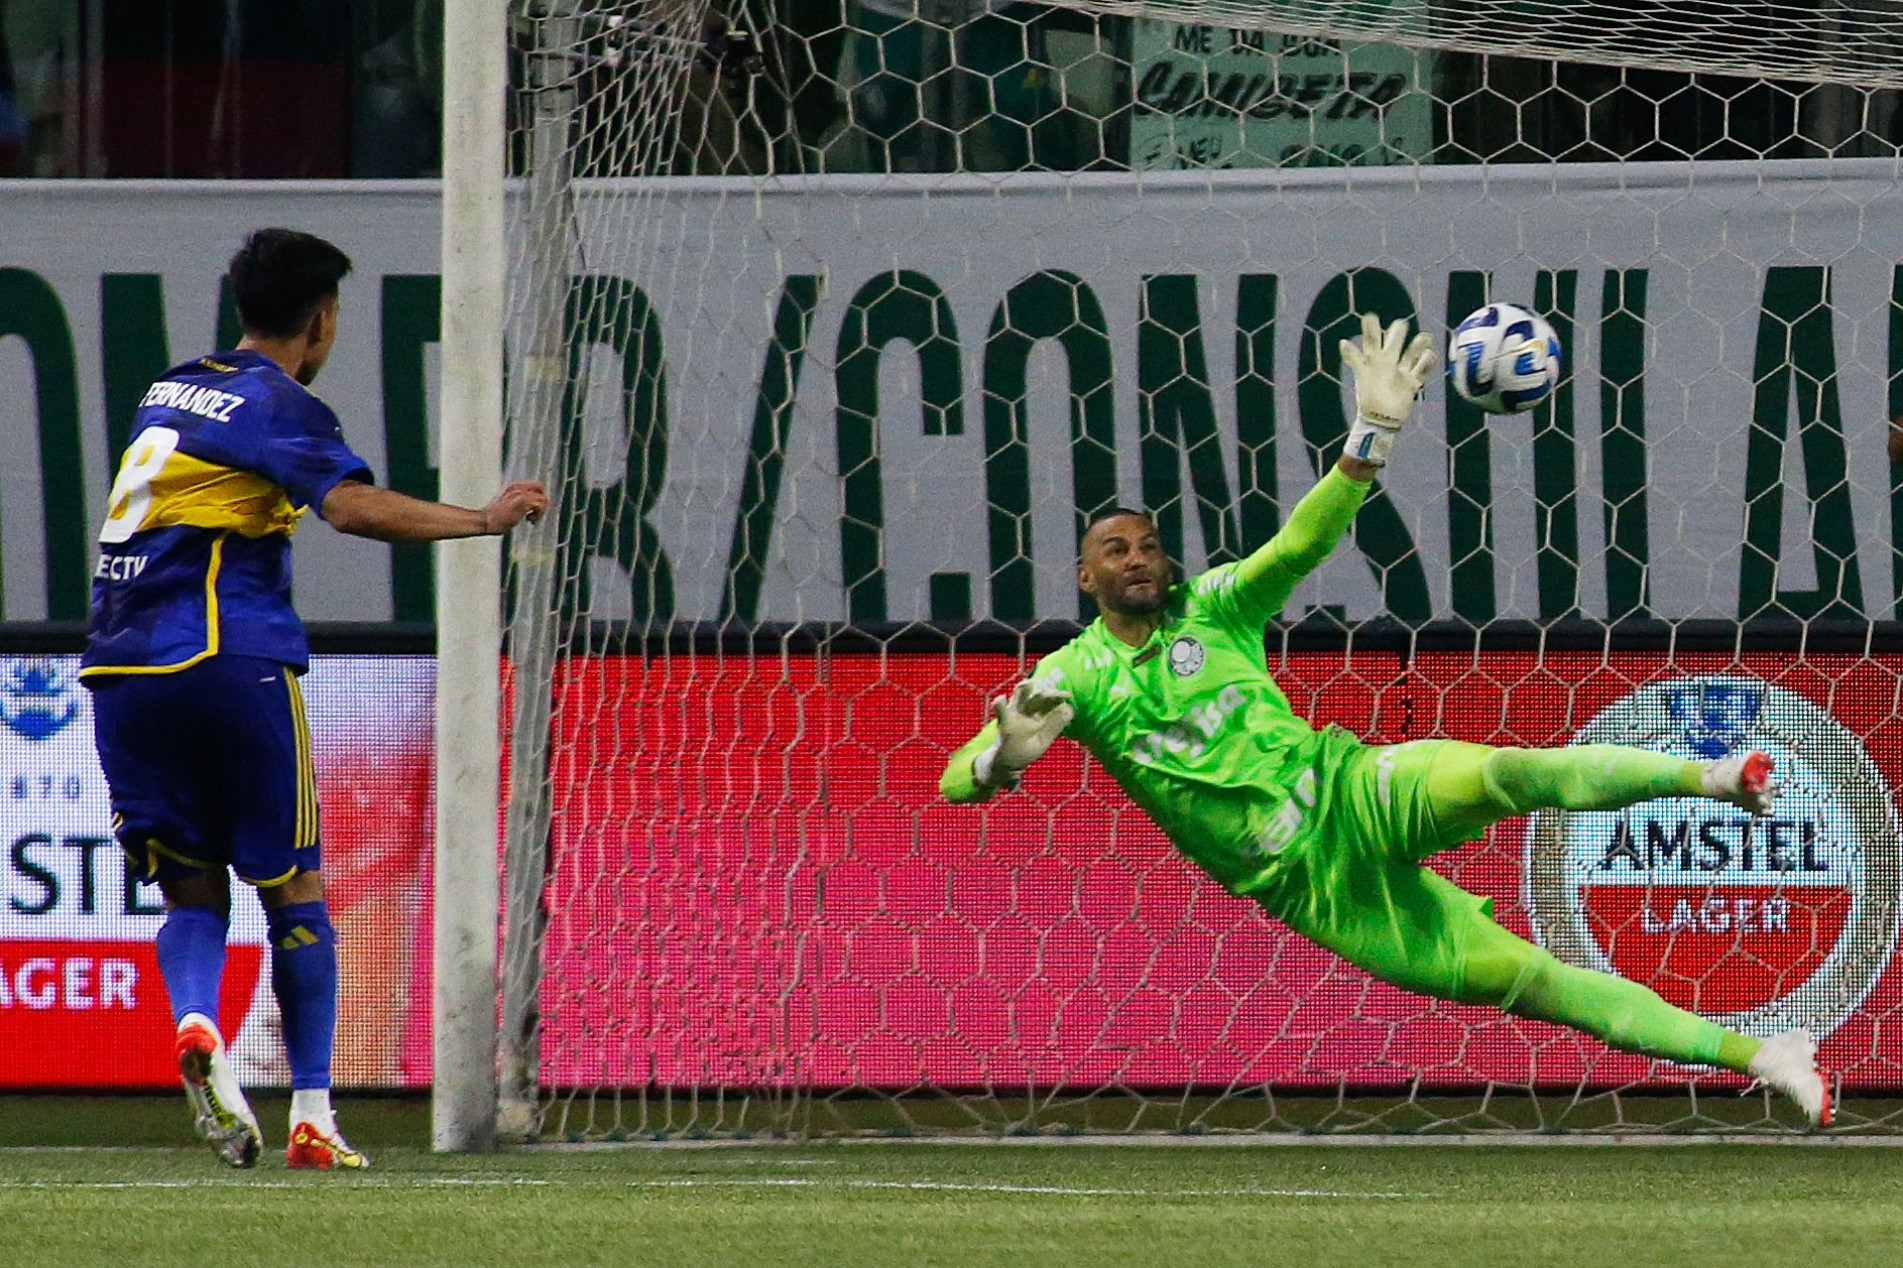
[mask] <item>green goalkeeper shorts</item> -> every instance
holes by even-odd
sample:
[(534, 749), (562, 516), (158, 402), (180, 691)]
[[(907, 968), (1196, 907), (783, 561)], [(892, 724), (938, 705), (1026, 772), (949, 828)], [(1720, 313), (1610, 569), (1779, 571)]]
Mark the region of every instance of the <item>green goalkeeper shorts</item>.
[(1491, 917), (1492, 901), (1471, 895), (1417, 861), (1478, 836), (1496, 816), (1486, 807), (1435, 805), (1429, 794), (1430, 773), (1443, 763), (1480, 762), (1491, 750), (1459, 741), (1426, 740), (1391, 746), (1366, 747), (1338, 732), (1326, 737), (1318, 752), (1316, 802), (1274, 858), (1272, 866), (1245, 892), (1292, 929), (1390, 983), (1437, 996), (1457, 998), (1469, 949), (1478, 942), (1498, 939), (1504, 933)]

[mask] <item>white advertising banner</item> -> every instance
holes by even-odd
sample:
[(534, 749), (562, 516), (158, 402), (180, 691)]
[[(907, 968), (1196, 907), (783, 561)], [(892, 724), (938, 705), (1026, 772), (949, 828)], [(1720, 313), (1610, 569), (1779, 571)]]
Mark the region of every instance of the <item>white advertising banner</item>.
[(1347, 44), (1323, 38), (1138, 18), (1131, 27), (1136, 106), (1131, 116), (1131, 166), (1142, 170), (1207, 168), (1372, 165), (1411, 162), (1432, 150), (1432, 101), (1415, 79), (1424, 69), (1431, 78), (1433, 55), (1385, 44)]
[[(158, 888), (140, 883), (115, 838), (109, 794), (94, 744), (92, 695), (77, 679), (78, 657), (0, 655), (0, 1087), (168, 1086), (176, 1081), (172, 1014), (153, 941), (165, 919)], [(339, 1081), (367, 1085), (413, 1084), (427, 1079), (427, 962), (427, 863), (433, 663), (426, 657), (318, 656), (304, 681), (321, 807), (327, 896), (341, 938)], [(246, 1082), (287, 1083), (269, 970), (265, 915), (251, 887), (235, 883), (219, 1020)]]
[[(1189, 568), (1260, 543), (1316, 476), (1310, 448), (1335, 444), (1352, 409), (1333, 350), (1359, 308), (1414, 319), (1437, 335), (1489, 297), (1540, 309), (1566, 342), (1568, 378), (1548, 407), (1489, 420), (1432, 383), (1354, 540), (1297, 593), (1290, 617), (1320, 607), (1355, 617), (1891, 616), (1895, 606), (1887, 422), (1903, 341), (1894, 331), (1903, 230), (1897, 166), (1874, 161), (1739, 164), (806, 179), (585, 186), (578, 194), (569, 444), (594, 496), (568, 499), (563, 524), (585, 611), (601, 618), (905, 621), (1078, 616), (1073, 570), (1077, 514), (1118, 502), (1154, 508)], [(0, 203), (0, 337), (0, 388), (0, 503), (7, 619), (80, 616), (93, 536), (108, 484), (109, 437), (151, 372), (218, 343), (217, 298), (223, 262), (249, 227), (282, 222), (330, 236), (354, 256), (340, 347), (317, 385), (380, 478), (430, 491), (438, 203), (429, 185), (210, 186), (20, 183)], [(299, 534), (298, 603), (314, 619), (428, 618), (427, 559), (307, 527)]]

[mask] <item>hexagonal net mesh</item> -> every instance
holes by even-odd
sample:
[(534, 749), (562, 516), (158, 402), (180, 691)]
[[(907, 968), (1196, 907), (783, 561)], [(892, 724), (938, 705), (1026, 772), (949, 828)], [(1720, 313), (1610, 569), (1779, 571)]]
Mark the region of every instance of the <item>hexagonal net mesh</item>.
[[(938, 775), (999, 694), (1095, 615), (1074, 574), (1083, 526), (1112, 505), (1147, 507), (1187, 576), (1260, 547), (1335, 457), (1354, 408), (1335, 348), (1366, 310), (1437, 333), (1494, 299), (1543, 313), (1566, 349), (1558, 388), (1527, 413), (1491, 416), (1432, 381), (1351, 535), (1265, 629), (1268, 667), (1300, 716), (1382, 743), (1441, 736), (1514, 747), (1614, 741), (1700, 757), (1766, 747), (1787, 777), (1767, 820), (1694, 799), (1509, 820), (1429, 864), (1565, 961), (1649, 985), (1669, 1002), (1756, 1035), (1798, 1025), (1820, 1034), (1853, 1131), (1895, 1125), (1903, 973), (1893, 968), (1899, 874), (1893, 788), (1903, 776), (1900, 498), (1885, 448), (1903, 394), (1903, 225), (1890, 42), (1851, 37), (1892, 5), (1321, 5), (1219, 3), (1051, 7), (966, 0), (569, 4), (546, 0), (517, 13), (511, 152), (509, 467), (557, 488), (559, 547), (510, 560), (503, 1126), (516, 1134), (1545, 1129), (1792, 1130), (1798, 1119), (1733, 1076), (1628, 1054), (1561, 1027), (1401, 991), (1304, 941), (1187, 863), (1082, 748), (1060, 741), (1015, 793), (966, 807), (939, 798)], [(1626, 66), (1505, 55), (1583, 50)]]

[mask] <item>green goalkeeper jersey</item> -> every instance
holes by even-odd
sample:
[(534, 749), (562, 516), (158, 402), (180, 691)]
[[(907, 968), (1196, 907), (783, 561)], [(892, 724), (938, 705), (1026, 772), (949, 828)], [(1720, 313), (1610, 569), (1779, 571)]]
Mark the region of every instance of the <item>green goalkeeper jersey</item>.
[[(1359, 509), (1368, 487), (1336, 471), (1317, 484), (1270, 543), (1245, 560), (1211, 569), (1172, 589), (1161, 624), (1142, 647), (1131, 646), (1112, 634), (1101, 618), (1034, 667), (1033, 681), (1068, 692), (1076, 714), (1065, 733), (1083, 743), (1126, 792), (1182, 851), (1232, 891), (1245, 892), (1264, 879), (1275, 854), (1299, 833), (1308, 817), (1324, 813), (1334, 780), (1326, 778), (1359, 743), (1337, 727), (1319, 732), (1297, 714), (1267, 670), (1263, 627), (1282, 607), (1296, 583), (1328, 555)], [(954, 801), (977, 800), (988, 794), (970, 784), (970, 756), (991, 742), (993, 723), (955, 757), (941, 786)]]

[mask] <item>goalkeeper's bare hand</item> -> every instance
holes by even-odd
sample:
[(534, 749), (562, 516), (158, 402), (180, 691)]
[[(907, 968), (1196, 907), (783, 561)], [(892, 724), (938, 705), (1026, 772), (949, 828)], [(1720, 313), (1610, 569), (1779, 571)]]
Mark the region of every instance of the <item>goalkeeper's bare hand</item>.
[(1376, 466), (1385, 465), (1395, 435), (1408, 420), (1415, 399), (1438, 360), (1429, 335), (1421, 331), (1408, 341), (1406, 319), (1396, 320), (1383, 329), (1375, 313), (1363, 313), (1361, 341), (1343, 340), (1340, 344), (1341, 362), (1354, 372), (1357, 413), (1344, 454)]
[(1049, 749), (1075, 715), (1068, 692), (1043, 686), (1029, 680), (1021, 681), (1009, 697), (998, 697), (991, 708), (998, 727), (998, 738), (974, 759), (973, 776), (976, 783), (993, 788), (1015, 788), (1024, 770)]

